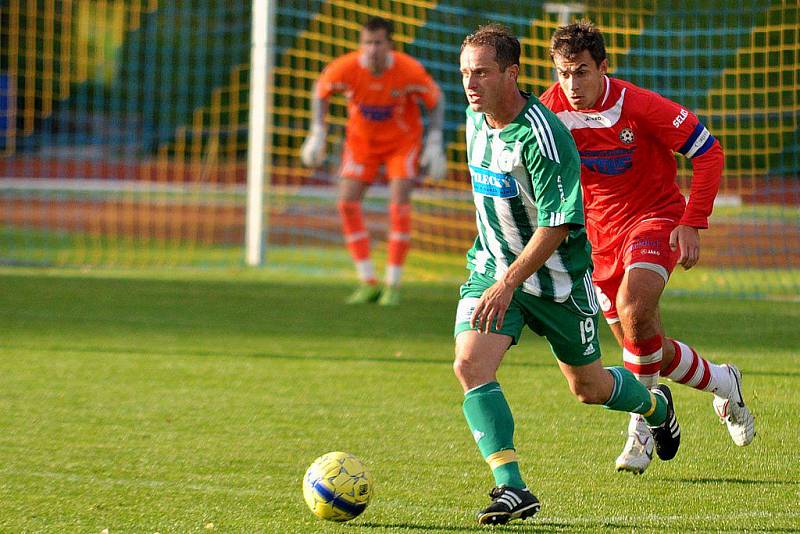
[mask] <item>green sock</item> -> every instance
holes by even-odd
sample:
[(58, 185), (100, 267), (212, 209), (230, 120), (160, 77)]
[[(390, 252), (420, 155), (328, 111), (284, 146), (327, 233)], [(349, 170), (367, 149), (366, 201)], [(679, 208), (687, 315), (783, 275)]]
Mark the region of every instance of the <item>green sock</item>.
[(499, 384), (494, 381), (467, 391), (463, 403), (463, 411), (469, 427), (483, 457), (491, 467), (497, 486), (504, 485), (520, 489), (527, 487), (521, 476), (513, 443), (514, 423), (513, 416)]
[(612, 410), (637, 413), (643, 415), (649, 426), (658, 426), (666, 420), (667, 405), (663, 397), (653, 394), (628, 370), (622, 367), (606, 367), (614, 379), (614, 388), (611, 396), (604, 406)]

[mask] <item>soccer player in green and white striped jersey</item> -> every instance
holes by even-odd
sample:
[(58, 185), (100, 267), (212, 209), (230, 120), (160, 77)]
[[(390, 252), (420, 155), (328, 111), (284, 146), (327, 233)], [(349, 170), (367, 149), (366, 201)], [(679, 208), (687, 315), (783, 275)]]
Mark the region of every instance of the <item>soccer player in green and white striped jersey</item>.
[(590, 250), (584, 230), (579, 157), (569, 130), (535, 97), (518, 90), (520, 44), (505, 26), (492, 24), (481, 27), (463, 41), (460, 59), (462, 79), (468, 102), (466, 135), (468, 160), (474, 198), (478, 236), (467, 256), (470, 276), (462, 287), (455, 323), (455, 373), (464, 390), (463, 412), (480, 451), (493, 472), (496, 486), (491, 492), (492, 503), (477, 515), (480, 524), (503, 524), (512, 519), (524, 519), (538, 512), (540, 504), (523, 480), (513, 441), (514, 419), (495, 374), (507, 349), (518, 341), (525, 325), (547, 340), (572, 391), (580, 401), (620, 411), (641, 413), (651, 427), (659, 456), (667, 461), (676, 455), (681, 435), (667, 386), (647, 390), (626, 368), (602, 366), (597, 331), (598, 309), (591, 283)]

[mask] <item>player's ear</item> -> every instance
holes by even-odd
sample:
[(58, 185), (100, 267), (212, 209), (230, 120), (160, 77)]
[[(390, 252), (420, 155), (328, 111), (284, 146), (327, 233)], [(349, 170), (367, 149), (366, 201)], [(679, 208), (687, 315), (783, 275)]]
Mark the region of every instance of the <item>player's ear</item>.
[(603, 75), (607, 74), (608, 68), (608, 59), (606, 58), (599, 64), (598, 69), (601, 75)]
[(519, 65), (513, 64), (506, 68), (506, 71), (510, 79), (516, 82), (518, 79), (519, 73), (519, 69), (520, 69)]

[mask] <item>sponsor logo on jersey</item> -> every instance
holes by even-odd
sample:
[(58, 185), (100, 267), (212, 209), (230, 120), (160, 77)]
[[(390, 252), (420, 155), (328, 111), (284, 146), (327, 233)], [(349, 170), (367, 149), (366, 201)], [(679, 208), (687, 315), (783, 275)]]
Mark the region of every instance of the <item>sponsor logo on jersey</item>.
[(621, 130), (619, 134), (619, 138), (622, 143), (627, 144), (632, 144), (635, 139), (634, 133), (633, 133), (632, 129), (626, 127)]
[(515, 154), (510, 150), (504, 149), (497, 158), (498, 166), (502, 172), (506, 173), (511, 172), (514, 166)]
[(374, 121), (385, 121), (391, 118), (393, 106), (368, 106), (360, 104), (359, 107), (359, 111), (366, 119)]
[(681, 109), (680, 113), (673, 119), (672, 123), (675, 128), (679, 128), (688, 116), (688, 111), (684, 109)]
[(661, 256), (661, 241), (656, 239), (648, 239), (644, 238), (635, 241), (629, 245), (629, 250), (632, 252), (636, 251), (638, 254), (645, 255), (650, 255)]
[(471, 175), (473, 191), (481, 195), (503, 198), (511, 198), (519, 195), (519, 190), (518, 185), (514, 177), (508, 174), (494, 172), (474, 165), (469, 165), (470, 175)]
[(622, 148), (624, 149), (581, 151), (579, 152), (582, 164), (590, 170), (601, 174), (612, 175), (619, 175), (631, 168), (634, 148)]

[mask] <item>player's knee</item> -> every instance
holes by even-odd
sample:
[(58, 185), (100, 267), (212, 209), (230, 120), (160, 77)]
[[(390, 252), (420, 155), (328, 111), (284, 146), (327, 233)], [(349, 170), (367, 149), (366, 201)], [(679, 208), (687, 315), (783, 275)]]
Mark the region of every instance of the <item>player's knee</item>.
[(485, 375), (485, 369), (480, 365), (479, 360), (468, 353), (459, 352), (457, 348), (453, 366), (454, 374), (465, 389), (471, 389), (471, 388), (489, 381)]
[(617, 303), (617, 308), (620, 320), (624, 328), (626, 337), (642, 332), (651, 330), (650, 325), (656, 315), (654, 310), (642, 303), (637, 301), (627, 301), (625, 302)]
[(465, 380), (470, 378), (474, 375), (475, 367), (474, 362), (465, 355), (459, 353), (458, 349), (456, 349), (455, 358), (453, 364), (454, 375), (459, 379), (460, 382), (465, 383)]
[(605, 401), (597, 384), (591, 381), (581, 380), (576, 380), (570, 383), (570, 387), (573, 394), (579, 402), (586, 404), (601, 404)]

